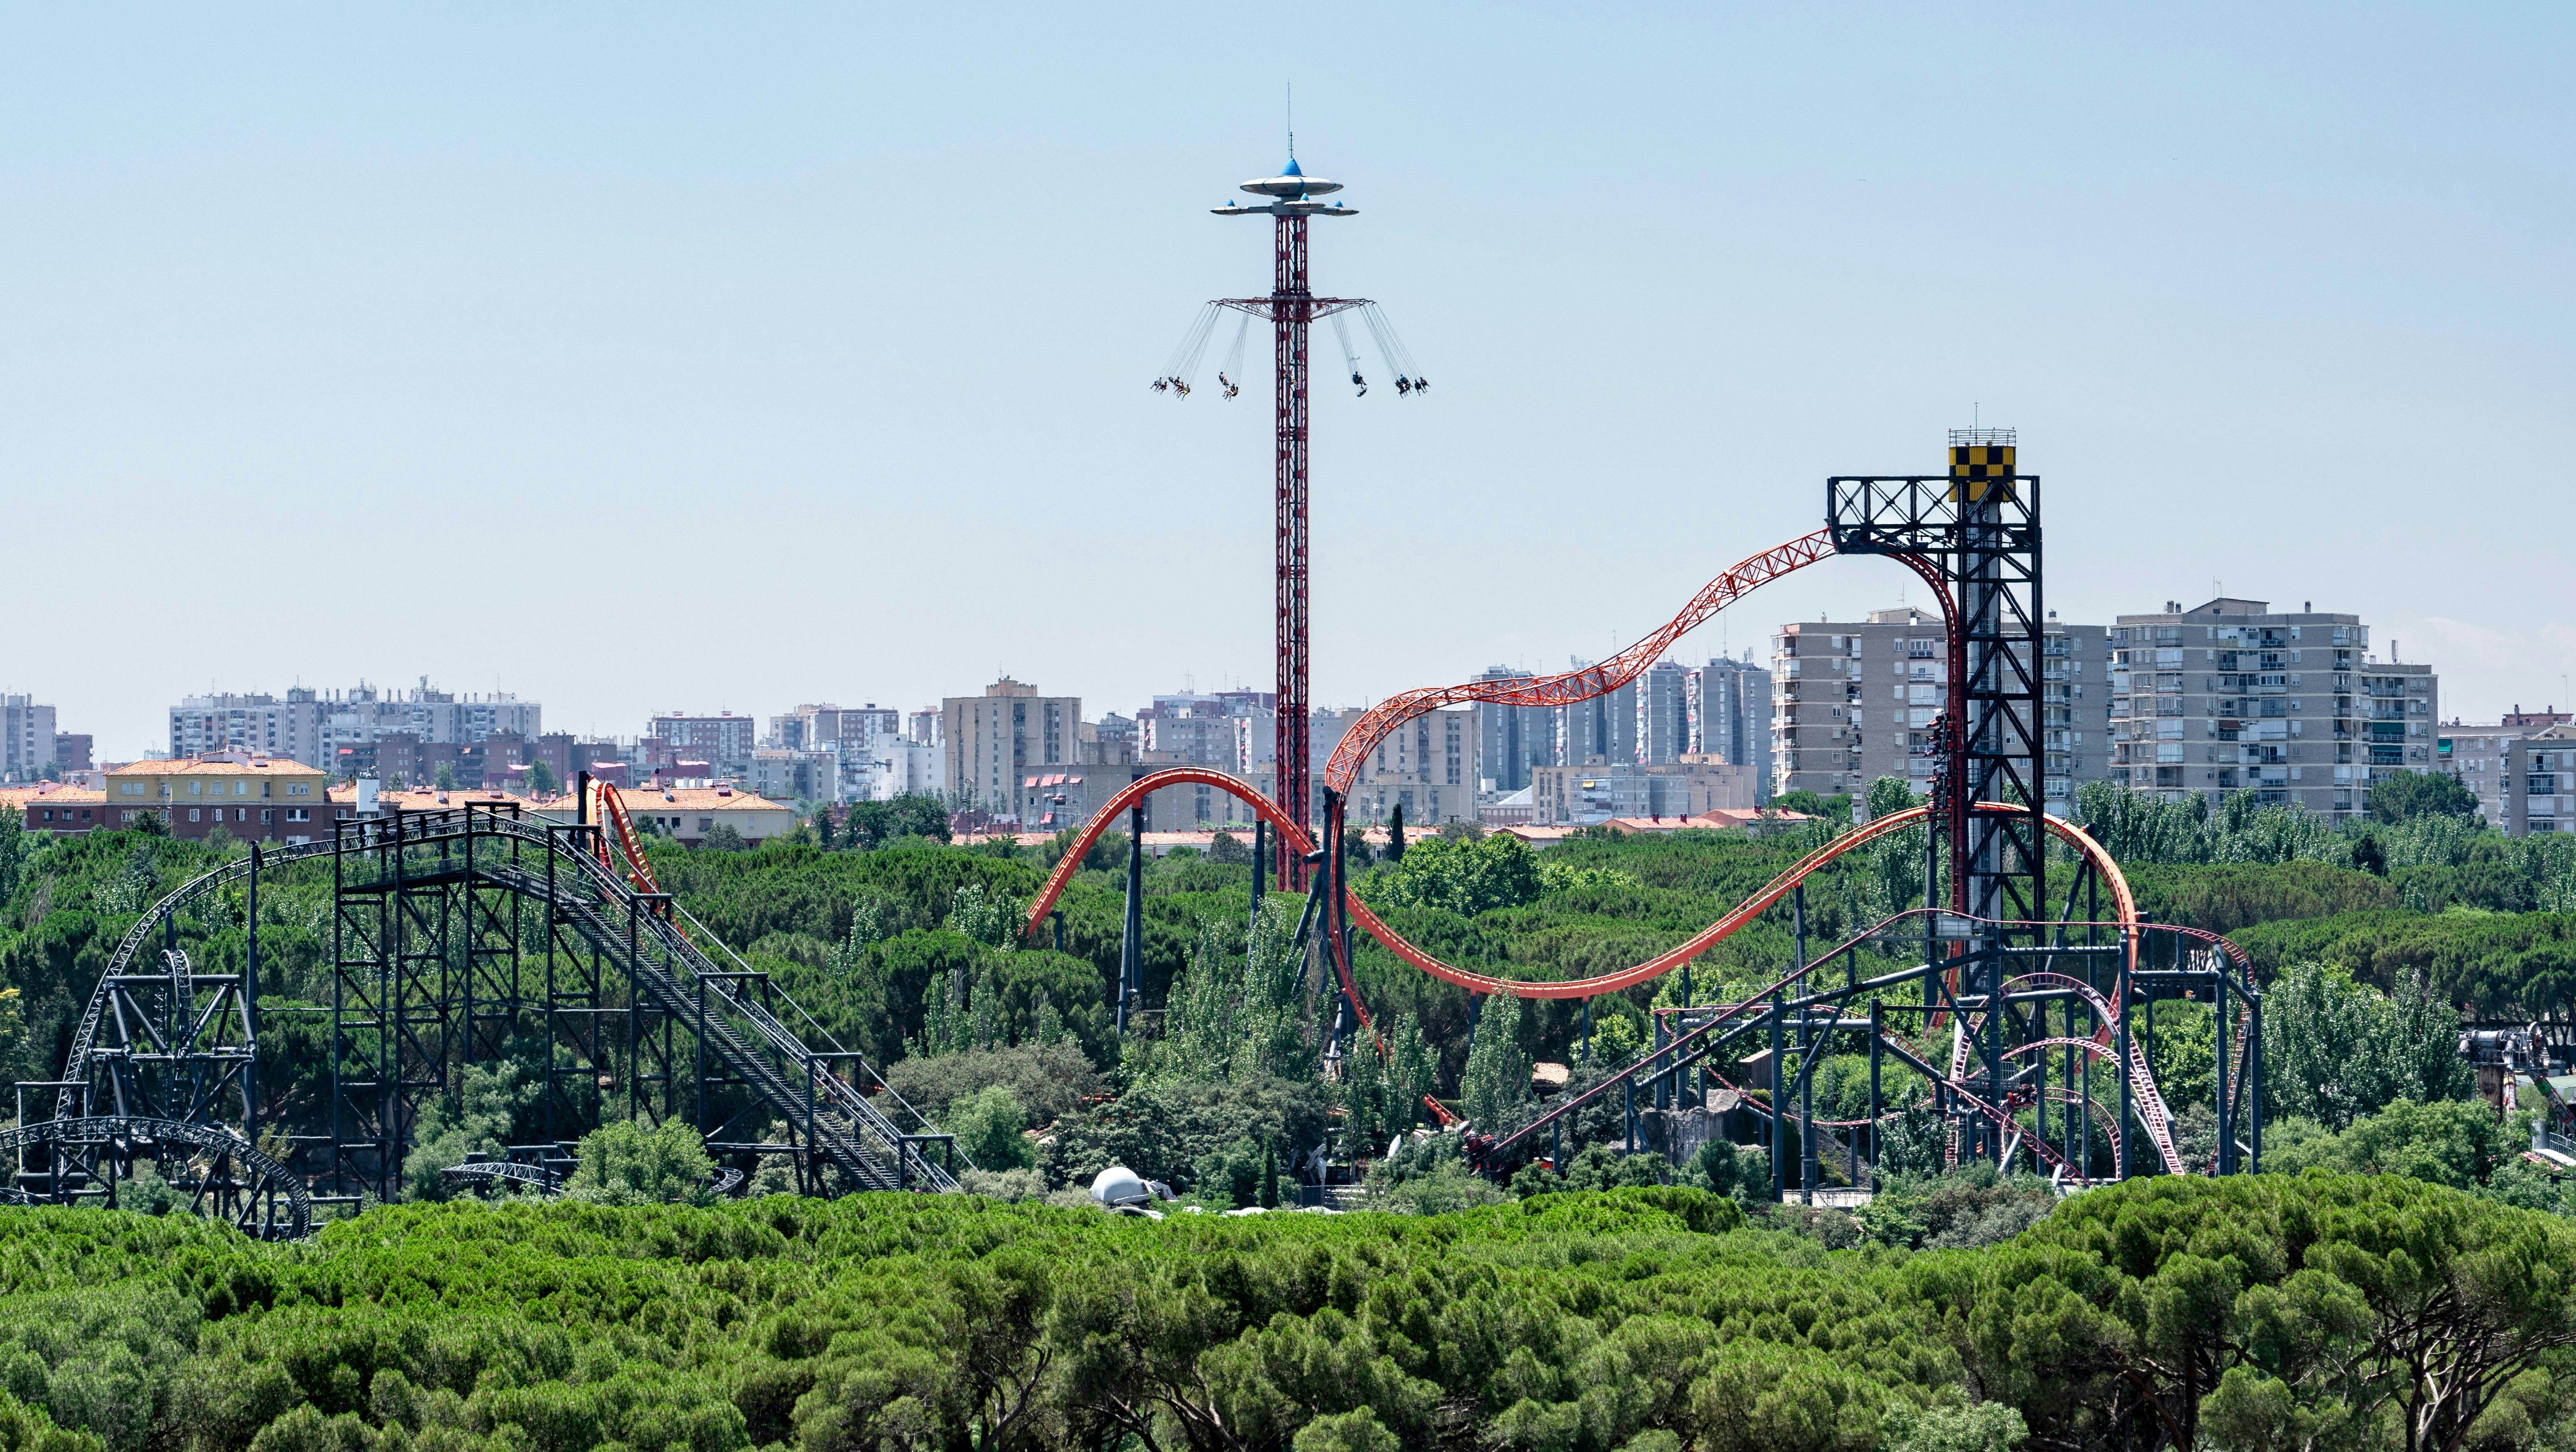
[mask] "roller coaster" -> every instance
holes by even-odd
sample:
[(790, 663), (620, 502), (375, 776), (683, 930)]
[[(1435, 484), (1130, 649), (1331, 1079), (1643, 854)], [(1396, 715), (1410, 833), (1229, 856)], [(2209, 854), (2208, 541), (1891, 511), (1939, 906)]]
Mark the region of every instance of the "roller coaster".
[[(1096, 810), (1027, 911), (1033, 936), (1098, 838), (1157, 790), (1193, 784), (1244, 800), (1280, 845), (1254, 872), (1308, 892), (1300, 933), (1329, 984), (1336, 1058), (1371, 1024), (1351, 966), (1356, 934), (1472, 996), (1581, 1001), (1681, 974), (1643, 1056), (1512, 1126), (1471, 1127), (1465, 1139), (1479, 1169), (1500, 1176), (1532, 1160), (1563, 1164), (1565, 1132), (1596, 1122), (1617, 1094), (1625, 1149), (1674, 1153), (1726, 1111), (1748, 1113), (1766, 1129), (1774, 1194), (1867, 1186), (1882, 1166), (1891, 1125), (1928, 1113), (1940, 1126), (1943, 1159), (2032, 1167), (2071, 1187), (2142, 1172), (2227, 1173), (2260, 1166), (2261, 1003), (2243, 954), (2218, 935), (2143, 921), (2116, 861), (2078, 827), (2041, 810), (2046, 748), (2038, 478), (2012, 472), (2010, 443), (1954, 436), (1950, 474), (1830, 479), (1825, 529), (1749, 558), (1718, 576), (1664, 627), (1608, 661), (1561, 675), (1406, 691), (1363, 713), (1324, 770), (1320, 840), (1235, 776), (1196, 768), (1166, 768), (1137, 779)], [(395, 1198), (413, 1178), (423, 1116), (479, 1066), (534, 1065), (536, 1137), (436, 1171), (458, 1185), (558, 1193), (576, 1168), (578, 1136), (611, 1120), (694, 1125), (720, 1166), (711, 1190), (730, 1193), (767, 1165), (803, 1192), (957, 1189), (955, 1145), (762, 972), (749, 966), (656, 882), (616, 789), (582, 776), (571, 823), (533, 817), (506, 800), (341, 819), (326, 840), (249, 852), (185, 883), (144, 911), (116, 946), (75, 1030), (60, 1079), (19, 1083), (17, 1125), (0, 1133), (16, 1170), (0, 1197), (20, 1203), (120, 1202), (145, 1190), (268, 1239), (304, 1235), (321, 1215)], [(1792, 572), (1846, 555), (1887, 555), (1933, 588), (1948, 627), (1947, 694), (1932, 801), (1835, 833), (1717, 921), (1631, 968), (1574, 980), (1524, 982), (1454, 966), (1409, 941), (1350, 888), (1344, 841), (1349, 791), (1376, 744), (1422, 713), (1459, 703), (1564, 706), (1620, 689), (1721, 608)], [(328, 1002), (263, 1007), (260, 887), (281, 873), (315, 875), (329, 868)], [(1803, 884), (1853, 853), (1890, 851), (1920, 837), (1923, 903), (1810, 956)], [(2154, 1076), (2156, 1003), (2179, 995), (2214, 1009), (2215, 1147), (2186, 1148)], [(1795, 950), (1769, 981), (1726, 1002), (1695, 1001), (1694, 963), (1785, 902)], [(310, 1062), (265, 1065), (316, 1086), (317, 1101), (283, 1113), (261, 1086), (263, 1013), (299, 1014)], [(1867, 1112), (1819, 1119), (1813, 1099), (1820, 1065), (1866, 1055)], [(1141, 830), (1131, 831), (1119, 1021), (1141, 988)], [(246, 930), (238, 969), (203, 972), (193, 957), (235, 924)], [(1880, 1079), (1892, 1057), (1929, 1096), (1890, 1105)]]
[[(1834, 556), (1885, 555), (1931, 586), (1945, 619), (1948, 662), (1932, 801), (1836, 834), (1714, 923), (1645, 961), (1612, 973), (1556, 982), (1507, 979), (1450, 965), (1406, 939), (1348, 887), (1345, 851), (1323, 849), (1286, 813), (1225, 773), (1178, 767), (1143, 776), (1101, 804), (1031, 905), (1025, 930), (1034, 934), (1099, 836), (1128, 815), (1131, 854), (1141, 850), (1141, 804), (1153, 792), (1185, 784), (1229, 792), (1277, 834), (1283, 859), (1320, 866), (1298, 941), (1313, 940), (1335, 986), (1335, 1041), (1370, 1022), (1351, 969), (1353, 921), (1401, 962), (1477, 996), (1587, 1000), (1681, 972), (1681, 1002), (1655, 1012), (1652, 1046), (1639, 1060), (1502, 1134), (1469, 1133), (1475, 1163), (1498, 1176), (1535, 1157), (1562, 1164), (1564, 1131), (1615, 1091), (1621, 1098), (1624, 1148), (1674, 1149), (1674, 1132), (1722, 1101), (1766, 1125), (1774, 1194), (1816, 1194), (1833, 1177), (1863, 1188), (1880, 1169), (1890, 1118), (1881, 1076), (1891, 1056), (1926, 1084), (1947, 1160), (2028, 1166), (2072, 1187), (2141, 1172), (2144, 1141), (2162, 1173), (2227, 1173), (2260, 1167), (2261, 1001), (2244, 955), (2220, 935), (2143, 921), (2117, 862), (2077, 826), (2042, 810), (2049, 732), (2041, 586), (2040, 479), (2017, 473), (2010, 435), (1958, 432), (1946, 475), (1840, 476), (1827, 481), (1827, 528), (1748, 558), (1715, 578), (1663, 627), (1607, 661), (1559, 675), (1409, 690), (1368, 709), (1336, 745), (1323, 774), (1322, 842), (1343, 842), (1347, 797), (1375, 746), (1422, 713), (1464, 703), (1551, 707), (1591, 700), (1626, 686), (1690, 631), (1759, 587)], [(1921, 828), (1923, 908), (1897, 914), (1810, 958), (1802, 884), (1839, 859)], [(2179, 996), (2212, 1007), (2215, 1147), (2187, 1154), (2155, 1077), (2155, 1004)], [(1691, 964), (1788, 899), (1796, 950), (1774, 979), (1732, 1003), (1692, 1003)], [(1817, 1119), (1813, 1099), (1818, 1066), (1840, 1054), (1867, 1055), (1870, 1108), (1859, 1118)], [(1123, 1000), (1136, 991), (1139, 873), (1131, 862)], [(1906, 966), (1862, 976), (1862, 955), (1920, 947)], [(1762, 1082), (1738, 1086), (1719, 1071), (1740, 1056)], [(2050, 892), (2051, 857), (2072, 861), (2063, 897)]]
[[(531, 818), (515, 803), (474, 803), (338, 821), (330, 838), (274, 851), (257, 846), (151, 904), (119, 942), (77, 1025), (60, 1079), (18, 1084), (18, 1126), (0, 1135), (17, 1164), (6, 1197), (19, 1203), (122, 1202), (146, 1172), (191, 1209), (267, 1239), (302, 1236), (326, 1207), (354, 1207), (398, 1196), (425, 1108), (457, 1090), (468, 1068), (535, 1062), (540, 1139), (443, 1169), (450, 1181), (558, 1192), (575, 1167), (577, 1135), (610, 1119), (695, 1125), (718, 1164), (715, 1191), (742, 1186), (747, 1165), (782, 1164), (798, 1190), (956, 1189), (954, 1145), (762, 972), (749, 966), (656, 883), (615, 789), (582, 777), (574, 823)], [(262, 1009), (261, 884), (282, 872), (317, 872), (327, 860), (331, 883), (328, 1004)], [(260, 1035), (263, 1012), (307, 1014), (329, 1064), (321, 1098), (290, 1124), (264, 1123)], [(238, 970), (199, 972), (190, 948), (233, 924), (247, 929)]]

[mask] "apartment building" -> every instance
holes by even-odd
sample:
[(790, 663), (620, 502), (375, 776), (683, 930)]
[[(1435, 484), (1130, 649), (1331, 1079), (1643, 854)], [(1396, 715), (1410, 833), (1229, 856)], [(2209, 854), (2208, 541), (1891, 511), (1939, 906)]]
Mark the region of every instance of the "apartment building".
[(23, 830), (71, 836), (108, 828), (104, 791), (45, 781), (26, 785), (0, 787), (0, 812), (19, 811)]
[(1605, 766), (1545, 766), (1532, 769), (1528, 821), (1535, 825), (1591, 825), (1619, 818), (1682, 818), (1722, 809), (1749, 809), (1756, 806), (1757, 785), (1752, 768), (1700, 753), (1689, 753), (1671, 763), (1615, 763)]
[(1476, 821), (1480, 786), (1478, 721), (1474, 706), (1429, 711), (1403, 724), (1377, 743), (1363, 763), (1352, 785), (1346, 810), (1348, 822), (1364, 824), (1388, 820), (1400, 805), (1408, 824), (1434, 825), (1449, 821)]
[[(797, 819), (793, 806), (724, 784), (699, 787), (645, 787), (628, 789), (622, 793), (622, 804), (638, 830), (669, 836), (687, 846), (696, 847), (720, 824), (730, 827), (740, 840), (750, 846), (785, 835), (794, 829)], [(535, 809), (534, 815), (556, 822), (569, 823), (577, 819), (578, 803), (568, 797)]]
[(33, 782), (49, 767), (56, 765), (56, 707), (34, 702), (29, 694), (0, 695), (0, 782)]
[[(1639, 681), (1635, 680), (1601, 696), (1555, 709), (1555, 749), (1550, 761), (1560, 765), (1601, 765), (1638, 760)], [(1576, 670), (1593, 663), (1577, 659), (1570, 663)]]
[(387, 735), (406, 734), (421, 742), (445, 745), (476, 744), (495, 734), (510, 733), (533, 739), (541, 734), (542, 705), (505, 693), (460, 695), (432, 688), (424, 675), (415, 690), (387, 693), (367, 684), (343, 692), (294, 687), (281, 696), (262, 693), (191, 695), (168, 710), (170, 751), (173, 758), (221, 752), (252, 753), (312, 762), (339, 761), (342, 748), (372, 748)]
[[(1947, 637), (1943, 617), (1916, 607), (1872, 611), (1864, 621), (1785, 624), (1774, 638), (1772, 685), (1773, 792), (1859, 793), (1881, 775), (1906, 779), (1917, 793), (1926, 791), (1939, 766), (1933, 726), (1948, 701)], [(2040, 671), (2043, 778), (2046, 811), (2065, 816), (2078, 785), (2110, 776), (2113, 741), (2109, 633), (2104, 626), (2062, 623), (2053, 614), (2043, 623)]]
[(837, 749), (846, 745), (857, 751), (872, 749), (878, 742), (902, 735), (902, 713), (892, 708), (878, 708), (871, 702), (859, 708), (843, 708), (829, 702), (800, 704), (787, 713), (770, 717), (765, 745), (775, 749), (800, 750)]
[[(1158, 698), (1154, 706), (1138, 717), (1142, 751), (1179, 763), (1232, 772), (1241, 769), (1244, 743), (1238, 741), (1238, 719), (1223, 703), (1211, 698)], [(1262, 753), (1266, 759), (1269, 749), (1265, 741)]]
[(2370, 655), (2369, 630), (2352, 614), (2272, 611), (2264, 601), (2220, 597), (2188, 610), (2171, 600), (2162, 613), (2119, 616), (2112, 632), (2114, 779), (2174, 801), (2193, 791), (2215, 800), (2235, 791), (2253, 791), (2266, 804), (2296, 804), (2339, 820), (2366, 811), (2369, 783), (2398, 769), (2433, 770), (2439, 682), (2429, 665)]
[[(831, 765), (832, 795), (818, 798), (803, 790), (793, 794), (812, 800), (858, 801), (903, 794), (885, 789), (884, 777), (910, 778), (914, 773), (896, 760), (906, 742), (901, 711), (867, 704), (859, 708), (843, 708), (829, 702), (800, 704), (789, 712), (769, 717), (763, 751), (797, 753), (830, 752), (838, 759)], [(767, 767), (756, 753), (750, 784), (771, 796), (781, 784), (803, 783), (809, 789), (818, 779), (812, 762), (792, 769), (788, 777), (779, 777), (781, 758), (769, 758)]]
[(840, 775), (842, 759), (838, 750), (761, 748), (754, 750), (745, 780), (751, 791), (760, 797), (783, 802), (834, 802), (842, 800)]
[(757, 744), (758, 724), (754, 717), (724, 711), (714, 718), (677, 711), (653, 715), (649, 720), (646, 735), (648, 761), (664, 759), (706, 762), (711, 776), (731, 781), (747, 778)]
[(1691, 729), (1693, 711), (1690, 672), (1678, 663), (1667, 659), (1651, 666), (1635, 681), (1635, 721), (1636, 762), (1649, 765), (1670, 765), (1694, 750)]
[[(1485, 790), (1510, 794), (1528, 786), (1531, 767), (1553, 763), (1555, 740), (1554, 711), (1543, 707), (1482, 703), (1475, 706), (1480, 767)], [(1478, 681), (1526, 681), (1534, 679), (1532, 673), (1497, 664), (1476, 675)]]
[(2555, 832), (2576, 832), (2576, 724), (2562, 722), (2509, 742), (2506, 760), (2506, 815), (2497, 823), (2508, 835), (2519, 836)]
[(2435, 769), (2449, 773), (2476, 796), (2483, 820), (2511, 833), (2508, 823), (2523, 815), (2515, 810), (2517, 794), (2510, 789), (2512, 778), (2511, 753), (2513, 743), (2574, 719), (2551, 706), (2539, 712), (2524, 712), (2518, 704), (2494, 724), (2471, 724), (2455, 720), (2436, 729), (2433, 757)]
[(1771, 794), (1771, 733), (1772, 693), (1770, 672), (1754, 662), (1752, 648), (1747, 648), (1741, 661), (1713, 656), (1705, 666), (1690, 672), (1689, 698), (1692, 710), (1690, 751), (1751, 768), (1760, 801), (1767, 802)]
[(1005, 677), (986, 687), (981, 696), (944, 698), (941, 727), (946, 779), (957, 804), (1008, 816), (1016, 810), (1022, 778), (1034, 767), (1077, 760), (1080, 720), (1080, 697), (1044, 697), (1033, 686)]
[(103, 804), (111, 827), (132, 826), (142, 813), (159, 813), (175, 836), (200, 841), (220, 828), (236, 840), (294, 844), (322, 838), (332, 830), (333, 808), (326, 795), (328, 779), (323, 770), (289, 760), (237, 753), (225, 756), (139, 761), (107, 770)]
[[(1045, 764), (1023, 775), (1018, 813), (1023, 831), (1056, 831), (1083, 828), (1107, 801), (1138, 779), (1176, 762), (1123, 760), (1114, 762)], [(1146, 831), (1186, 831), (1220, 828), (1249, 833), (1258, 816), (1254, 808), (1231, 794), (1209, 785), (1190, 783), (1150, 793), (1143, 800)]]

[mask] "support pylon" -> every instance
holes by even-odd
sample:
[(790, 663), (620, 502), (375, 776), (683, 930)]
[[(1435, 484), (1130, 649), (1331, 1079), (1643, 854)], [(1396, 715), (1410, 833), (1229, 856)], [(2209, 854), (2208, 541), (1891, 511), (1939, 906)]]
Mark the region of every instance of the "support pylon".
[[(1366, 305), (1367, 299), (1315, 298), (1309, 282), (1308, 220), (1313, 216), (1355, 216), (1355, 209), (1316, 199), (1342, 189), (1339, 183), (1305, 176), (1292, 155), (1281, 175), (1244, 182), (1241, 190), (1271, 199), (1260, 205), (1229, 204), (1212, 210), (1218, 215), (1266, 215), (1274, 218), (1274, 287), (1269, 297), (1218, 299), (1218, 305), (1268, 319), (1274, 328), (1275, 373), (1274, 508), (1275, 768), (1274, 801), (1302, 829), (1315, 820), (1310, 763), (1309, 510), (1309, 332), (1314, 321)], [(1273, 866), (1282, 884), (1303, 885), (1304, 865), (1282, 838)]]

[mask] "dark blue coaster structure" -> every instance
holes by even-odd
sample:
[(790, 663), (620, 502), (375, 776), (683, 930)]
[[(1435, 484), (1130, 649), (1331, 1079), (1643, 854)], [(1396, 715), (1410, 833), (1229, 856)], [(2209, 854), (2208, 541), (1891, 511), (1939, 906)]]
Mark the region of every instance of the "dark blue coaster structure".
[[(2243, 954), (2218, 934), (2139, 921), (2115, 865), (2075, 828), (2044, 815), (2050, 777), (2066, 777), (2068, 670), (2044, 633), (2041, 479), (2020, 473), (2011, 431), (1953, 431), (1945, 475), (1839, 476), (1827, 481), (1827, 529), (1835, 554), (1884, 554), (1941, 583), (1947, 623), (1949, 702), (1932, 735), (1940, 759), (1930, 806), (1901, 815), (1923, 831), (1923, 904), (1810, 958), (1803, 885), (1790, 895), (1795, 952), (1776, 980), (1741, 1002), (1699, 1005), (1657, 1011), (1651, 1048), (1637, 1063), (1478, 1149), (1481, 1166), (1502, 1175), (1539, 1156), (1562, 1164), (1568, 1127), (1598, 1120), (1614, 1095), (1624, 1119), (1624, 1148), (1678, 1154), (1720, 1105), (1766, 1139), (1776, 1197), (1875, 1184), (1891, 1119), (1881, 1075), (1892, 1058), (1926, 1083), (1949, 1164), (1981, 1160), (2079, 1185), (2155, 1171), (2225, 1174), (2259, 1167), (2262, 1141), (2260, 997)], [(2154, 1077), (2156, 1003), (2178, 998), (2214, 1007), (2215, 1150), (2187, 1157)], [(1867, 1114), (1820, 1120), (1814, 1112), (1817, 1069), (1834, 1057), (1867, 1055)]]
[[(305, 1234), (319, 1209), (398, 1199), (422, 1112), (476, 1065), (542, 1064), (541, 1136), (447, 1176), (453, 1182), (560, 1188), (574, 1167), (578, 1136), (609, 1121), (694, 1124), (720, 1164), (716, 1188), (739, 1189), (746, 1165), (783, 1162), (801, 1192), (957, 1189), (954, 1142), (895, 1097), (860, 1055), (843, 1047), (763, 972), (750, 967), (668, 896), (618, 868), (614, 834), (590, 816), (587, 788), (581, 821), (532, 819), (508, 802), (342, 820), (328, 841), (250, 853), (188, 882), (146, 910), (120, 943), (85, 1010), (60, 1079), (18, 1084), (19, 1127), (0, 1136), (17, 1161), (8, 1197), (28, 1203), (119, 1202), (146, 1169), (198, 1210), (270, 1239)], [(286, 1123), (263, 1123), (254, 1044), (261, 1036), (260, 880), (282, 869), (317, 870), (327, 857), (332, 884), (328, 1003), (270, 1007), (327, 1023), (328, 1101)], [(191, 949), (220, 926), (249, 928), (239, 971), (209, 974), (191, 968)]]

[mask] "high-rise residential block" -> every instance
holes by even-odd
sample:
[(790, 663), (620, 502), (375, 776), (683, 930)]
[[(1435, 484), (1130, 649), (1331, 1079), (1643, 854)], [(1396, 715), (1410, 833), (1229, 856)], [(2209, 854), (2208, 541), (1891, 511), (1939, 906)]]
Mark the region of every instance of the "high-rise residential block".
[[(1940, 764), (1933, 726), (1947, 705), (1948, 661), (1946, 626), (1940, 615), (1911, 607), (1874, 611), (1862, 622), (1789, 623), (1775, 636), (1772, 677), (1774, 794), (1802, 789), (1823, 795), (1864, 792), (1878, 776), (1902, 777), (1918, 793), (1926, 791)], [(2106, 628), (2062, 623), (2052, 616), (2043, 623), (2040, 676), (2043, 791), (2048, 812), (2067, 815), (2077, 786), (2110, 775), (2112, 697)]]
[(751, 769), (752, 756), (757, 747), (758, 723), (753, 716), (721, 712), (715, 718), (676, 711), (654, 715), (648, 722), (646, 740), (653, 744), (648, 754), (652, 758), (706, 763), (711, 776), (728, 781), (745, 780)]
[(2370, 782), (2399, 770), (2432, 770), (2439, 681), (2428, 664), (2396, 662), (2393, 642), (2385, 659), (2371, 658), (2369, 631), (2353, 614), (2271, 611), (2268, 602), (2222, 597), (2187, 610), (2174, 600), (2160, 613), (2119, 616), (2113, 630), (2114, 779), (2172, 801), (2194, 792), (2215, 800), (2246, 790), (2266, 804), (2294, 804), (2340, 820), (2365, 812)]
[(1473, 706), (1432, 710), (1403, 723), (1376, 744), (1362, 764), (1351, 788), (1346, 820), (1356, 824), (1389, 820), (1396, 806), (1402, 806), (1406, 822), (1424, 824), (1476, 820), (1480, 785), (1477, 716)]
[(988, 686), (981, 696), (944, 698), (941, 728), (949, 790), (960, 805), (1005, 815), (1017, 812), (1023, 775), (1029, 767), (1074, 761), (1080, 736), (1080, 697), (1042, 697), (1035, 687), (1005, 677)]
[(843, 800), (840, 776), (842, 757), (836, 749), (759, 748), (752, 753), (746, 781), (754, 793), (769, 800), (783, 802), (831, 802)]
[(2555, 711), (2554, 705), (2539, 712), (2525, 712), (2518, 704), (2494, 724), (2471, 724), (2456, 720), (2436, 728), (2433, 755), (2434, 769), (2455, 777), (2477, 798), (2480, 814), (2485, 821), (2511, 834), (2525, 815), (2512, 778), (2512, 749), (2515, 742), (2569, 722), (2570, 714)]
[(2509, 742), (2505, 767), (2506, 815), (2499, 824), (2509, 835), (2518, 836), (2556, 832), (2576, 832), (2576, 724), (2561, 723)]
[[(895, 748), (904, 742), (901, 711), (872, 704), (846, 709), (829, 702), (801, 704), (789, 712), (770, 717), (766, 737), (768, 751), (828, 752), (837, 756), (830, 773), (835, 789), (829, 800), (854, 801), (902, 794), (882, 792), (879, 777), (895, 772)], [(808, 789), (797, 794), (812, 800), (810, 789), (820, 778), (811, 762), (796, 770), (794, 777)], [(765, 778), (755, 760), (753, 783), (765, 796), (779, 795), (762, 782), (778, 780), (776, 764), (766, 769), (772, 774)]]
[(504, 732), (532, 739), (541, 734), (541, 705), (509, 694), (464, 695), (433, 689), (424, 676), (414, 690), (391, 693), (364, 683), (343, 692), (296, 687), (279, 696), (261, 693), (191, 696), (168, 710), (170, 753), (175, 758), (214, 752), (254, 752), (322, 765), (369, 753), (383, 737), (404, 733), (425, 744), (470, 745)]
[[(1556, 708), (1554, 764), (1579, 766), (1638, 760), (1638, 680), (1633, 680), (1602, 696)], [(1578, 669), (1592, 663), (1576, 659), (1572, 664)]]
[(1621, 818), (1686, 818), (1721, 809), (1744, 809), (1756, 806), (1757, 787), (1749, 767), (1723, 762), (1705, 753), (1686, 753), (1676, 762), (1652, 764), (1625, 762), (1601, 766), (1544, 766), (1533, 769), (1528, 821), (1542, 825), (1593, 825)]
[[(1555, 739), (1554, 711), (1543, 707), (1482, 703), (1475, 706), (1480, 767), (1486, 789), (1509, 794), (1528, 786), (1530, 768), (1554, 761)], [(1474, 678), (1479, 681), (1525, 681), (1534, 679), (1531, 673), (1496, 664)]]
[(0, 781), (31, 782), (56, 763), (56, 708), (35, 702), (27, 694), (0, 695)]
[(1768, 801), (1772, 790), (1771, 751), (1772, 690), (1769, 671), (1754, 662), (1749, 647), (1740, 661), (1717, 656), (1690, 675), (1689, 697), (1692, 709), (1692, 750), (1751, 769), (1760, 801)]
[(1647, 765), (1669, 765), (1694, 750), (1691, 735), (1692, 706), (1690, 673), (1677, 662), (1666, 660), (1655, 663), (1635, 681), (1635, 762)]

